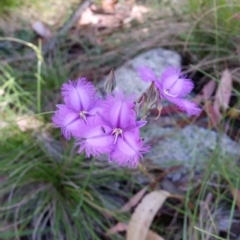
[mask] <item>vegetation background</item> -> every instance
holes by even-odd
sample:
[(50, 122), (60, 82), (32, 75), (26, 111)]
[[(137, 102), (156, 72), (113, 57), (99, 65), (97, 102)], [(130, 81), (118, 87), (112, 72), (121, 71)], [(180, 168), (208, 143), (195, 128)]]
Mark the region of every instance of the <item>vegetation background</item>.
[[(144, 219), (151, 219), (151, 232), (147, 233), (149, 239), (179, 239), (202, 239), (240, 239), (240, 191), (239, 180), (240, 172), (239, 159), (229, 159), (219, 162), (217, 149), (198, 184), (193, 184), (194, 175), (186, 181), (185, 195), (180, 195), (172, 187), (160, 187), (162, 179), (168, 174), (166, 170), (147, 165), (142, 169), (128, 170), (100, 161), (76, 154), (73, 143), (64, 141), (58, 130), (52, 128), (51, 117), (56, 105), (60, 100), (59, 89), (62, 83), (69, 79), (73, 79), (81, 75), (87, 77), (96, 83), (113, 68), (120, 66), (123, 62), (146, 50), (159, 46), (175, 50), (182, 55), (185, 72), (191, 76), (195, 83), (195, 93), (202, 105), (207, 122), (206, 127), (219, 132), (219, 136), (225, 133), (239, 143), (240, 109), (240, 69), (239, 65), (240, 43), (240, 4), (238, 0), (185, 0), (181, 1), (167, 0), (118, 0), (97, 0), (92, 3), (93, 14), (85, 18), (86, 24), (76, 20), (89, 6), (92, 1), (62, 0), (35, 1), (25, 0), (0, 0), (0, 149), (0, 239), (42, 239), (126, 239), (131, 240), (128, 225), (132, 227), (130, 220), (141, 199), (156, 191), (160, 197), (156, 204), (151, 206), (157, 215), (142, 215)], [(138, 177), (145, 174), (155, 181), (144, 185), (139, 183)], [(219, 103), (216, 92), (220, 87), (226, 90)], [(184, 124), (194, 124), (195, 119), (184, 119)], [(219, 225), (219, 218), (225, 220), (223, 227)], [(92, 23), (95, 18), (103, 20), (97, 24)], [(166, 193), (171, 193), (171, 198), (166, 200)], [(37, 21), (41, 27), (32, 24)], [(136, 224), (133, 229), (137, 236)], [(208, 87), (215, 83), (215, 88)]]

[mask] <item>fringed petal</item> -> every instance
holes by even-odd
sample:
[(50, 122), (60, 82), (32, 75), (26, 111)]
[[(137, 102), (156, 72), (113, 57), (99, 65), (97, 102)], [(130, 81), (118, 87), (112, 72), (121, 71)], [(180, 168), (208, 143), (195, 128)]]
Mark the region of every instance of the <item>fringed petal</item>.
[(135, 121), (136, 117), (136, 114), (134, 110), (134, 97), (130, 96), (130, 97), (125, 96), (122, 92), (115, 92), (114, 95), (109, 95), (106, 100), (105, 102), (104, 109), (105, 114), (104, 115), (112, 125), (113, 126), (119, 128), (124, 128)]
[(184, 97), (191, 92), (194, 86), (194, 85), (190, 79), (187, 79), (182, 76), (180, 69), (177, 69), (170, 67), (163, 72), (161, 79), (161, 94), (164, 98), (165, 94), (166, 96), (175, 97)]
[(189, 116), (194, 115), (198, 116), (201, 112), (202, 111), (201, 108), (199, 108), (197, 104), (193, 102), (186, 99), (176, 98), (169, 98), (171, 97), (167, 98), (167, 100), (168, 100), (175, 104), (178, 108), (184, 112), (186, 112)]
[(125, 132), (123, 138), (119, 138), (110, 155), (110, 159), (113, 161), (117, 162), (119, 165), (128, 167), (133, 168), (137, 167), (139, 163), (139, 160), (144, 157), (143, 156), (142, 154), (146, 153), (149, 149), (149, 147), (144, 145), (142, 141), (138, 136), (138, 133), (137, 135), (132, 132)]
[(138, 73), (140, 78), (144, 81), (146, 82), (157, 81), (158, 81), (158, 80), (155, 74), (151, 68), (144, 66), (140, 67), (137, 70)]
[(96, 91), (94, 85), (86, 80), (86, 78), (81, 78), (75, 81), (70, 81), (62, 86), (61, 90), (64, 100), (66, 104), (67, 105), (72, 108), (79, 112), (84, 110), (86, 111), (92, 104), (95, 100), (95, 95)]
[(80, 146), (79, 150), (79, 154), (85, 151), (87, 156), (90, 157), (90, 155), (97, 156), (103, 153), (107, 153), (110, 152), (111, 147), (113, 140), (113, 136), (109, 133), (111, 133), (111, 129), (107, 126), (102, 124), (101, 120), (97, 119), (91, 119), (88, 123), (86, 128), (84, 132), (83, 132), (76, 138), (77, 140), (77, 145)]
[(58, 109), (54, 114), (52, 118), (53, 123), (55, 128), (61, 128), (61, 131), (64, 137), (68, 140), (70, 139), (70, 137), (75, 135), (79, 130), (83, 128), (84, 121), (83, 123), (83, 121), (75, 111), (70, 108), (67, 107), (67, 106), (60, 104), (61, 105), (57, 105)]

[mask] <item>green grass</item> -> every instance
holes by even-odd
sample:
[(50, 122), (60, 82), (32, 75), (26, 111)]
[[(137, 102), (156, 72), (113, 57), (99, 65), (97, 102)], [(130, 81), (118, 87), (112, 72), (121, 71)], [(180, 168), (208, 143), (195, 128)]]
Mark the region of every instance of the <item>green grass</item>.
[[(196, 53), (198, 61), (205, 57), (211, 58), (213, 59), (232, 55), (236, 48), (235, 40), (239, 38), (240, 22), (238, 18), (240, 10), (240, 5), (238, 1), (218, 0), (205, 1), (205, 0), (194, 1), (188, 0), (188, 1), (185, 7), (186, 14), (193, 23), (185, 39), (185, 45), (184, 47), (185, 51), (189, 50), (192, 55)], [(191, 46), (191, 42), (197, 42), (200, 48), (196, 47), (192, 48)], [(219, 66), (223, 66), (219, 64)]]
[(85, 239), (89, 237), (92, 239), (101, 239), (101, 235), (108, 229), (115, 220), (114, 219), (124, 220), (126, 218), (114, 212), (121, 207), (121, 202), (127, 199), (131, 196), (131, 192), (125, 192), (115, 186), (115, 182), (130, 182), (134, 185), (134, 179), (123, 169), (117, 169), (105, 162), (98, 162), (93, 159), (86, 159), (84, 155), (75, 154), (75, 149), (72, 143), (63, 143), (56, 134), (52, 137), (51, 129), (39, 129), (34, 131), (22, 132), (15, 125), (10, 125), (1, 131), (6, 137), (1, 142), (2, 148), (0, 162), (0, 169), (1, 182), (0, 233), (1, 239), (10, 239), (22, 236), (32, 236), (32, 239), (42, 239), (47, 236), (50, 239)]
[(31, 5), (37, 5), (37, 1), (33, 0), (0, 0), (0, 14), (7, 13), (13, 10), (15, 10), (22, 7), (22, 6), (26, 6), (30, 4)]
[[(52, 112), (42, 112), (50, 101), (54, 101), (49, 110), (54, 110), (58, 101), (54, 98), (63, 81), (67, 80), (67, 74), (61, 64), (61, 57), (57, 57), (49, 64), (44, 63), (38, 54), (37, 67), (32, 69), (28, 74), (21, 74), (9, 66), (1, 67), (0, 84), (0, 102), (1, 114), (0, 118), (1, 124), (1, 134), (5, 136), (0, 141), (1, 148), (0, 165), (1, 186), (0, 191), (0, 239), (18, 239), (22, 236), (28, 236), (34, 239), (41, 239), (45, 238), (52, 239), (99, 239), (116, 220), (125, 220), (125, 216), (114, 212), (131, 196), (131, 192), (126, 192), (115, 186), (117, 182), (129, 182), (133, 188), (138, 185), (126, 169), (120, 169), (111, 165), (107, 162), (100, 162), (93, 159), (88, 159), (83, 155), (76, 154), (76, 149), (72, 142), (63, 141), (59, 131), (52, 129), (51, 122)], [(39, 54), (38, 48), (34, 48), (35, 52)], [(22, 129), (22, 123), (26, 128)]]
[(3, 12), (10, 9), (15, 8), (21, 5), (22, 1), (20, 0), (0, 0), (0, 12)]
[[(1, 227), (6, 231), (0, 231), (1, 239), (7, 239), (16, 238), (22, 235), (32, 235), (32, 239), (42, 239), (47, 236), (51, 239), (85, 239), (89, 237), (92, 239), (101, 239), (100, 235), (107, 230), (110, 225), (112, 217), (106, 218), (106, 214), (117, 217), (113, 210), (115, 210), (120, 207), (113, 200), (119, 197), (125, 199), (129, 197), (129, 193), (125, 193), (119, 189), (114, 188), (114, 181), (126, 181), (131, 178), (122, 170), (118, 170), (108, 166), (108, 163), (98, 163), (93, 159), (87, 159), (82, 155), (76, 155), (74, 152), (74, 147), (72, 143), (65, 144), (61, 143), (56, 137), (52, 138), (45, 133), (39, 131), (31, 134), (21, 133), (16, 127), (12, 126), (5, 131), (10, 131), (15, 134), (6, 138), (2, 146), (5, 151), (1, 153), (0, 174), (4, 179), (1, 185), (1, 196), (0, 221), (8, 225)], [(112, 197), (106, 197), (105, 192), (111, 192)]]

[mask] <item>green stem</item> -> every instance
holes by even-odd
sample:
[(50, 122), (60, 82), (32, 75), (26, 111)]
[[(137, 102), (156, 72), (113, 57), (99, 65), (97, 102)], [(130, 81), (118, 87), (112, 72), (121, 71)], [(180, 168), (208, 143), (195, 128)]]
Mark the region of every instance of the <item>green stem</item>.
[[(39, 55), (38, 57), (37, 70), (37, 112), (40, 113), (41, 111), (41, 73), (42, 59)], [(39, 52), (37, 52), (41, 54), (41, 49), (42, 45), (40, 40), (39, 43)]]

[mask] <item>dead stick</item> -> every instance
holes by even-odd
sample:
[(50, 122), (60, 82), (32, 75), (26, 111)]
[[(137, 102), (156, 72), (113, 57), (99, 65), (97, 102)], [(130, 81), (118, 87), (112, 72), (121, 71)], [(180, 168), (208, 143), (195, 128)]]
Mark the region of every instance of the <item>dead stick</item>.
[(67, 21), (61, 30), (60, 29), (59, 35), (63, 35), (67, 33), (77, 22), (80, 18), (85, 9), (89, 7), (93, 1), (94, 0), (84, 0), (84, 2), (83, 0), (77, 9), (73, 14), (68, 22)]

